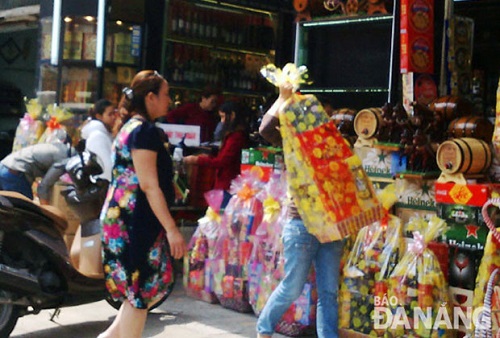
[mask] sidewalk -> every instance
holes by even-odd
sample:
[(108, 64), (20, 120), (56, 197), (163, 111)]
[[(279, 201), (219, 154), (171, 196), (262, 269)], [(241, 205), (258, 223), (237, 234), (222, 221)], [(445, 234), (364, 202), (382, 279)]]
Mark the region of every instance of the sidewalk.
[[(221, 337), (234, 338), (251, 338), (256, 337), (255, 329), (256, 317), (253, 313), (243, 314), (226, 309), (219, 305), (206, 303), (186, 296), (182, 287), (182, 281), (178, 281), (174, 290), (166, 302), (149, 314), (143, 337), (203, 338)], [(61, 313), (52, 323), (49, 319), (54, 310), (46, 310), (37, 315), (30, 315), (20, 318), (11, 336), (17, 338), (33, 337), (38, 338), (86, 338), (95, 337), (109, 325), (116, 315), (116, 311), (104, 301), (95, 303), (61, 309)], [(285, 338), (285, 335), (275, 334), (272, 338)]]

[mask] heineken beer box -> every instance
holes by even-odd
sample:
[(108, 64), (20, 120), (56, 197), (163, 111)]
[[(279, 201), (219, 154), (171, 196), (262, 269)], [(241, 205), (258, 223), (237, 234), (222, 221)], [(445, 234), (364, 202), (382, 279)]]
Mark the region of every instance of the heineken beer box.
[(397, 195), (396, 207), (403, 208), (407, 208), (419, 210), (428, 210), (435, 211), (436, 206), (435, 197), (435, 191), (434, 187), (435, 183), (435, 179), (405, 178), (396, 178), (395, 182)]
[(406, 165), (406, 161), (401, 159), (400, 158), (399, 152), (380, 148), (362, 147), (355, 147), (354, 150), (362, 162), (363, 168), (370, 178), (393, 178), (396, 172), (400, 171), (404, 171)]
[(241, 159), (241, 172), (248, 171), (248, 170), (256, 173), (258, 177), (267, 182), (268, 181), (273, 170), (282, 170), (283, 166), (283, 160), (282, 151), (280, 148), (268, 147), (264, 147), (260, 148), (251, 148), (242, 150)]
[(444, 183), (436, 182), (435, 187), (435, 195), (437, 203), (458, 204), (475, 206), (480, 207), (490, 198), (493, 191), (500, 191), (500, 184), (469, 184), (465, 185), (453, 183)]
[(484, 250), (484, 245), (489, 231), (485, 223), (481, 213), (481, 207), (466, 205), (437, 203), (437, 215), (447, 222), (448, 228), (441, 238), (442, 241), (448, 243), (450, 246), (478, 250)]

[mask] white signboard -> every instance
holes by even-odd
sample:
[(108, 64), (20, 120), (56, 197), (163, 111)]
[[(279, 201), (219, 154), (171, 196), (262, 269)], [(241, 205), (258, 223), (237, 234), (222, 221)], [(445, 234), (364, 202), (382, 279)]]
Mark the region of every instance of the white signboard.
[(179, 144), (185, 135), (185, 139), (184, 141), (186, 146), (195, 147), (200, 146), (200, 126), (188, 125), (171, 124), (163, 123), (156, 123), (157, 126), (164, 130), (168, 137), (170, 144), (175, 145)]

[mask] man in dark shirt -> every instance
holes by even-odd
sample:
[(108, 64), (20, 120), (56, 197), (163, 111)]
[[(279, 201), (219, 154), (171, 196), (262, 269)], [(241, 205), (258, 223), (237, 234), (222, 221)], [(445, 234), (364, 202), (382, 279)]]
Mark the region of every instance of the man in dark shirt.
[(211, 141), (216, 125), (216, 120), (212, 113), (216, 108), (220, 94), (221, 94), (220, 90), (212, 88), (207, 88), (202, 92), (200, 101), (197, 103), (188, 103), (181, 106), (168, 112), (166, 119), (168, 123), (200, 126), (200, 142), (206, 142)]

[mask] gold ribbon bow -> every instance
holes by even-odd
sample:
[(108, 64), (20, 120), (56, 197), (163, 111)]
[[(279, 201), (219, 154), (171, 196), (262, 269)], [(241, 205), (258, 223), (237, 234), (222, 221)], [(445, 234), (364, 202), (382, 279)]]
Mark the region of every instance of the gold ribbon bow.
[(256, 191), (257, 190), (252, 189), (248, 184), (244, 184), (242, 188), (238, 191), (237, 196), (241, 199), (245, 201), (251, 198), (255, 195)]
[(273, 64), (269, 64), (262, 67), (260, 71), (263, 76), (271, 83), (277, 87), (284, 83), (288, 83), (292, 84), (294, 91), (297, 91), (301, 84), (308, 84), (312, 83), (308, 79), (308, 71), (306, 66), (302, 66), (298, 67), (293, 63), (289, 63), (284, 66), (282, 70), (278, 68)]
[(220, 223), (221, 221), (221, 217), (219, 213), (218, 213), (210, 207), (208, 207), (204, 216), (201, 220), (199, 221), (204, 223), (207, 222), (213, 222)]
[(281, 206), (279, 202), (271, 196), (268, 196), (263, 202), (263, 211), (264, 215), (263, 217), (263, 221), (270, 223), (274, 222), (277, 218), (280, 212), (281, 208)]

